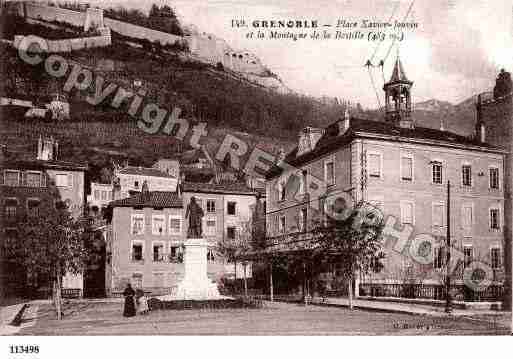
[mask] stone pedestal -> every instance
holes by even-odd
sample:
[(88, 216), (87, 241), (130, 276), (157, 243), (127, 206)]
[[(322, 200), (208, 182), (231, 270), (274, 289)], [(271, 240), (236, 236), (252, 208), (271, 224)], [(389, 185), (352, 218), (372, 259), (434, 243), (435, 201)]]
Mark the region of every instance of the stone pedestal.
[(202, 238), (195, 238), (191, 239), (187, 239), (184, 244), (185, 248), (184, 255), (184, 269), (185, 271), (183, 280), (179, 283), (177, 289), (170, 295), (175, 299), (191, 299), (200, 300), (221, 298), (216, 284), (211, 281), (207, 275), (207, 241)]

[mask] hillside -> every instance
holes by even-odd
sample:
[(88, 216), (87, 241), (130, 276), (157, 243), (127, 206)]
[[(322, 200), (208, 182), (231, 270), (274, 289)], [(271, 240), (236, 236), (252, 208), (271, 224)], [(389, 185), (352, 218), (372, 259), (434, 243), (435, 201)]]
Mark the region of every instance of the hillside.
[[(193, 123), (200, 121), (207, 122), (209, 134), (205, 144), (213, 155), (227, 132), (247, 141), (250, 147), (257, 146), (271, 153), (277, 153), (281, 146), (288, 150), (295, 143), (299, 129), (307, 125), (323, 126), (335, 120), (343, 111), (343, 107), (325, 105), (314, 99), (293, 94), (280, 94), (246, 80), (232, 71), (192, 60), (173, 48), (149, 46), (131, 46), (123, 36), (113, 33), (111, 46), (106, 48), (88, 49), (62, 54), (71, 64), (78, 64), (126, 89), (134, 89), (134, 84), (138, 83), (147, 91), (146, 102), (154, 102), (168, 110), (177, 107), (182, 108), (182, 116)], [(2, 107), (0, 130), (1, 142), (14, 150), (34, 152), (34, 145), (39, 135), (52, 135), (62, 143), (61, 159), (89, 164), (93, 170), (110, 165), (112, 159), (119, 160), (127, 159), (134, 165), (149, 165), (158, 157), (177, 157), (188, 145), (163, 134), (148, 135), (136, 127), (134, 119), (126, 114), (128, 104), (124, 104), (117, 110), (109, 106), (113, 96), (107, 98), (102, 105), (92, 106), (85, 102), (86, 95), (94, 92), (94, 86), (87, 91), (71, 91), (68, 95), (62, 91), (66, 78), (55, 79), (46, 74), (43, 66), (31, 66), (20, 60), (15, 49), (6, 44), (0, 44), (0, 71), (6, 75), (0, 86), (0, 96), (30, 100), (38, 107), (50, 102), (56, 93), (67, 95), (71, 109), (71, 119), (65, 122), (47, 123), (42, 120), (25, 120), (23, 109)], [(58, 23), (48, 24), (42, 21), (27, 23), (23, 18), (10, 16), (3, 24), (11, 24), (3, 28), (2, 39), (12, 40), (14, 34), (34, 34), (55, 39), (79, 36), (80, 29)]]

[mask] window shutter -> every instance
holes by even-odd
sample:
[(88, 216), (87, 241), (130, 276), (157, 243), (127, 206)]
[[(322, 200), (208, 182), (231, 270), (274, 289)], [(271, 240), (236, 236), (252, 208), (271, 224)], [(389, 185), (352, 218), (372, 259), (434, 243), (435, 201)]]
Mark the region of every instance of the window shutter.
[(68, 174), (68, 182), (67, 180), (68, 184), (68, 187), (73, 187), (73, 174)]
[(43, 172), (41, 175), (41, 187), (47, 187), (47, 177), (46, 173)]
[(0, 185), (3, 185), (4, 183), (4, 172), (2, 172), (4, 171), (0, 172)]
[(26, 173), (25, 171), (21, 171), (21, 186), (25, 186), (27, 185), (26, 176), (27, 178)]

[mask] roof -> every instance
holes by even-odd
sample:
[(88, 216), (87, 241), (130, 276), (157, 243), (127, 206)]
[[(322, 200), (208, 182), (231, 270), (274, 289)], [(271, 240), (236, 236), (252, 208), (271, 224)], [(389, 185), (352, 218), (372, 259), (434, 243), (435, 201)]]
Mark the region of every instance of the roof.
[(168, 178), (176, 178), (175, 176), (171, 175), (160, 170), (155, 168), (129, 166), (128, 166), (117, 171), (118, 174), (136, 175), (143, 176), (159, 177)]
[(397, 82), (403, 83), (407, 83), (412, 84), (412, 82), (408, 79), (406, 75), (401, 61), (399, 57), (397, 57), (393, 70), (391, 78), (389, 82), (390, 83), (399, 83)]
[[(406, 142), (419, 142), (423, 144), (444, 147), (467, 147), (470, 149), (491, 152), (502, 153), (501, 150), (486, 143), (482, 143), (471, 137), (462, 136), (451, 132), (417, 126), (413, 129), (397, 127), (387, 122), (350, 118), (350, 128), (343, 135), (339, 135), (338, 121), (327, 127), (325, 133), (317, 143), (314, 149), (297, 157), (297, 147), (288, 154), (284, 160), (287, 164), (296, 167), (320, 157), (346, 145), (356, 138), (377, 138), (385, 141)], [(275, 166), (265, 175), (268, 179), (280, 175), (282, 171), (279, 166)]]
[(113, 207), (143, 207), (176, 208), (183, 208), (183, 201), (176, 192), (162, 191), (151, 191), (146, 193), (139, 193), (130, 197), (118, 200), (112, 201), (109, 205)]
[(182, 185), (182, 191), (185, 192), (210, 193), (229, 194), (252, 195), (257, 195), (257, 191), (248, 187), (245, 183), (237, 182), (206, 183), (184, 182)]
[(61, 170), (82, 171), (86, 171), (89, 167), (85, 164), (81, 164), (69, 162), (52, 160), (45, 160), (31, 159), (19, 158), (7, 157), (2, 162), (1, 167), (5, 168), (22, 169), (50, 169)]

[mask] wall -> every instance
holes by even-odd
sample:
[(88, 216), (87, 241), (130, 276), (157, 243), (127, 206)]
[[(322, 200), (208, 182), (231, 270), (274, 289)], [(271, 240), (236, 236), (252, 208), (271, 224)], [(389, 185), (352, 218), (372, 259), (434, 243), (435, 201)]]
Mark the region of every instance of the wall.
[(50, 179), (55, 183), (55, 176), (58, 174), (65, 174), (72, 178), (71, 185), (66, 187), (57, 187), (58, 192), (62, 201), (70, 200), (71, 208), (71, 212), (74, 217), (77, 218), (82, 214), (85, 203), (85, 195), (84, 172), (80, 171), (61, 170), (53, 169), (48, 169), (47, 172)]
[[(24, 4), (26, 13), (25, 15), (29, 18), (40, 19), (46, 21), (55, 21), (67, 23), (72, 25), (81, 27), (84, 26), (86, 18), (86, 12), (80, 12), (54, 7), (31, 3)], [(21, 13), (19, 14), (22, 16), (25, 14)], [(21, 11), (24, 8), (20, 8)]]
[[(443, 202), (446, 211), (447, 181), (451, 181), (451, 244), (462, 251), (463, 245), (472, 245), (474, 249), (474, 258), (481, 258), (490, 264), (490, 248), (495, 245), (503, 249), (504, 232), (490, 229), (489, 222), (489, 208), (497, 206), (500, 210), (502, 224), (504, 224), (504, 171), (502, 155), (482, 152), (421, 145), (365, 140), (361, 142), (365, 151), (382, 154), (382, 178), (368, 178), (365, 200), (372, 203), (379, 203), (385, 217), (392, 215), (397, 219), (396, 228), (400, 228), (401, 212), (400, 205), (401, 201), (410, 201), (414, 203), (414, 236), (426, 233), (446, 237), (446, 216), (444, 212), (444, 227), (433, 227), (433, 203)], [(383, 274), (374, 276), (374, 278), (402, 280), (400, 271), (411, 262), (407, 255), (403, 256), (388, 249), (385, 270)], [(400, 159), (403, 154), (413, 156), (414, 178), (411, 182), (401, 180), (400, 167)], [(443, 185), (432, 184), (432, 171), (430, 161), (438, 160), (443, 163)], [(462, 229), (462, 204), (473, 206), (473, 224), (471, 230)], [(499, 167), (500, 190), (489, 189), (489, 166)], [(462, 185), (462, 164), (472, 165), (472, 186), (468, 188)]]
[[(48, 51), (51, 53), (61, 53), (74, 51), (89, 48), (106, 47), (111, 45), (111, 41), (110, 30), (108, 35), (96, 36), (80, 38), (57, 40), (50, 40), (44, 39), (48, 45)], [(13, 44), (15, 48), (18, 48), (24, 37), (20, 35), (15, 35)]]
[(108, 18), (104, 18), (104, 22), (105, 26), (118, 33), (125, 36), (141, 39), (146, 39), (152, 42), (156, 41), (160, 41), (161, 45), (168, 44), (173, 44), (177, 41), (183, 40), (183, 37), (143, 27), (120, 21)]
[[(146, 39), (153, 42), (158, 41), (162, 44), (173, 44), (177, 41), (187, 41), (192, 54), (214, 65), (220, 62), (226, 67), (235, 71), (259, 74), (263, 73), (265, 69), (256, 56), (244, 51), (234, 51), (227, 45), (225, 41), (210, 34), (205, 33), (182, 37), (116, 20), (108, 18), (103, 18), (96, 9), (89, 9), (88, 15), (84, 12), (80, 12), (59, 8), (29, 3), (25, 3), (26, 15), (28, 18), (37, 19), (50, 22), (55, 21), (64, 22), (76, 26), (83, 27), (87, 30), (91, 22), (101, 23), (102, 19), (105, 26), (122, 35), (140, 39)], [(89, 42), (87, 47), (92, 47), (109, 46), (104, 44), (105, 39)], [(62, 50), (61, 44), (56, 44), (60, 50), (56, 50), (53, 52), (65, 52), (70, 51), (65, 42), (65, 50)], [(20, 6), (18, 10), (20, 15), (24, 16), (23, 6)]]
[[(175, 178), (165, 177), (147, 176), (131, 174), (123, 174), (116, 171), (114, 175), (119, 178), (121, 187), (121, 193), (118, 195), (121, 197), (115, 196), (115, 199), (121, 198), (125, 198), (129, 196), (129, 191), (141, 191), (144, 181), (147, 181), (148, 187), (150, 191), (176, 191), (178, 180)], [(138, 187), (134, 186), (136, 181), (138, 182)]]
[[(505, 228), (506, 248), (504, 262), (506, 264), (506, 275), (511, 279), (512, 261), (511, 255), (513, 236), (513, 157), (512, 153), (513, 149), (513, 96), (511, 95), (497, 101), (492, 100), (482, 104), (478, 109), (478, 117), (485, 123), (487, 140), (492, 144), (503, 148), (510, 152), (506, 155), (505, 169)], [(509, 279), (506, 283), (512, 283)]]
[[(301, 209), (308, 208), (308, 225), (310, 225), (318, 219), (321, 212), (320, 196), (338, 190), (346, 190), (351, 187), (351, 152), (350, 148), (344, 148), (323, 156), (315, 160), (300, 166), (293, 173), (285, 174), (266, 183), (267, 216), (266, 215), (267, 231), (268, 235), (272, 236), (281, 235), (278, 231), (278, 216), (285, 215), (286, 231), (293, 232), (298, 230), (299, 217)], [(309, 197), (299, 197), (300, 191), (299, 183), (302, 176), (302, 171), (306, 170), (309, 178), (306, 181), (311, 181), (312, 177), (324, 182), (324, 163), (329, 160), (333, 160), (335, 168), (335, 185), (329, 188), (323, 187), (314, 193), (310, 191)], [(286, 182), (286, 197), (284, 201), (279, 200), (278, 184), (281, 182)], [(306, 202), (312, 201), (311, 206)], [(298, 206), (298, 202), (305, 202)]]

